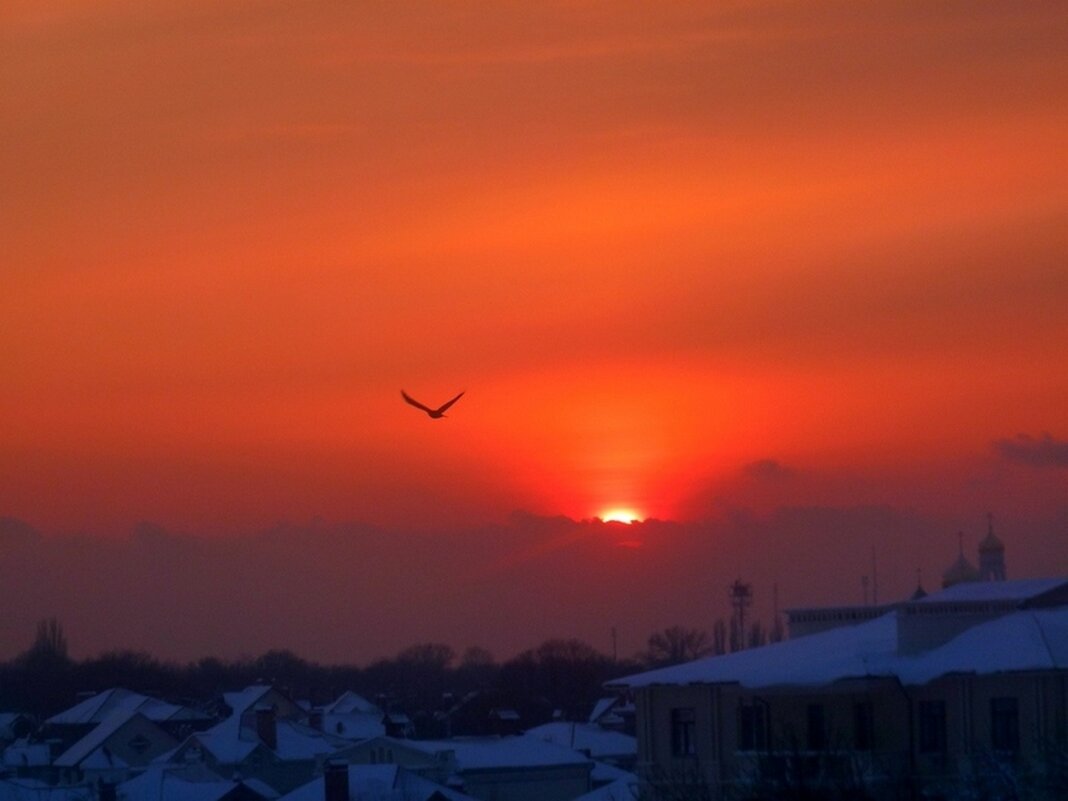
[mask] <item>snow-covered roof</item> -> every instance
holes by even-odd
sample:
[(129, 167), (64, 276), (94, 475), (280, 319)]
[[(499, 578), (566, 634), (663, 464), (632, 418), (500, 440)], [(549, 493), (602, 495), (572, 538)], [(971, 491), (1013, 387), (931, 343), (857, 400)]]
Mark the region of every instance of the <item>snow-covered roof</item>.
[[(54, 764), (60, 767), (74, 767), (84, 762), (117, 731), (137, 716), (144, 717), (137, 709), (136, 698), (130, 698), (125, 706), (133, 708), (117, 708), (103, 721), (97, 725), (83, 737), (70, 746), (65, 752), (55, 759)], [(85, 765), (85, 767), (106, 767), (121, 766), (113, 762), (101, 765), (98, 759), (94, 765)]]
[[(195, 741), (221, 764), (236, 764), (242, 762), (258, 747), (266, 747), (257, 734), (254, 727), (242, 726), (241, 713), (236, 711), (232, 716), (208, 730), (190, 735), (190, 739)], [(276, 743), (273, 752), (283, 761), (309, 760), (332, 753), (340, 748), (351, 744), (350, 740), (323, 732), (306, 725), (289, 720), (279, 719), (275, 721)]]
[(1063, 578), (1043, 578), (1000, 581), (973, 581), (956, 584), (942, 591), (928, 595), (914, 603), (921, 604), (1004, 601), (1023, 603), (1058, 588), (1068, 586), (1068, 579)]
[(323, 709), (324, 713), (337, 715), (364, 714), (382, 716), (379, 707), (357, 693), (347, 690), (332, 703)]
[(980, 675), (1008, 672), (1068, 669), (1068, 608), (1044, 610), (1029, 610), (1012, 613), (966, 630), (945, 644), (922, 654), (900, 658), (893, 668), (904, 684), (918, 685), (927, 683), (943, 675), (954, 673), (974, 673)]
[(323, 715), (323, 730), (329, 733), (352, 740), (362, 740), (384, 735), (386, 730), (380, 714), (357, 713), (337, 714), (327, 713)]
[(102, 722), (118, 710), (136, 710), (148, 719), (157, 722), (172, 720), (203, 719), (204, 715), (196, 710), (186, 707), (170, 703), (121, 688), (113, 688), (88, 698), (72, 707), (47, 719), (46, 723), (57, 725), (84, 725)]
[(355, 740), (367, 739), (385, 734), (382, 712), (379, 707), (353, 691), (347, 691), (332, 703), (323, 708), (323, 730), (330, 733)]
[(236, 788), (240, 783), (267, 798), (276, 798), (278, 793), (268, 790), (271, 794), (267, 795), (248, 781), (242, 782), (225, 779), (201, 764), (193, 764), (175, 768), (154, 766), (137, 777), (119, 785), (117, 789), (118, 801), (218, 801)]
[(637, 738), (618, 732), (606, 730), (595, 724), (562, 722), (550, 722), (527, 730), (523, 735), (575, 750), (588, 752), (594, 759), (605, 757), (634, 756), (637, 752)]
[(525, 768), (588, 764), (588, 758), (574, 750), (526, 736), (508, 736), (504, 737), (464, 737), (445, 740), (403, 740), (403, 745), (434, 755), (449, 751), (453, 752), (458, 771), (492, 770), (506, 768)]
[[(438, 793), (451, 801), (473, 801), (469, 796), (434, 782), (396, 765), (348, 765), (350, 801), (421, 801), (425, 801)], [(325, 796), (324, 780), (321, 776), (283, 796), (279, 801), (322, 801)]]
[(611, 682), (615, 685), (635, 688), (656, 685), (735, 683), (748, 688), (823, 686), (849, 678), (896, 677), (906, 684), (924, 684), (945, 674), (967, 672), (981, 675), (1013, 671), (1068, 669), (1068, 606), (1053, 609), (1018, 611), (971, 627), (939, 647), (916, 655), (899, 656), (896, 647), (897, 611), (855, 626), (838, 628), (757, 648), (638, 674)]
[(26, 739), (21, 739), (16, 741), (3, 750), (3, 764), (8, 767), (48, 766), (51, 762), (51, 750), (49, 744), (45, 742), (31, 742)]
[(589, 723), (594, 723), (611, 710), (618, 703), (619, 699), (616, 695), (600, 699), (596, 703), (588, 720)]
[(232, 711), (234, 715), (239, 715), (249, 709), (271, 691), (272, 687), (268, 685), (252, 685), (240, 691), (227, 692), (222, 695), (225, 703)]

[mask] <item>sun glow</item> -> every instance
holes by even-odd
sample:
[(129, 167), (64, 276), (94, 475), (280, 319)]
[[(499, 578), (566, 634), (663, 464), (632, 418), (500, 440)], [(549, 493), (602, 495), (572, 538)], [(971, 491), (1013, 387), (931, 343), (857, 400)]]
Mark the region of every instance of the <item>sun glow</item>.
[(618, 522), (628, 524), (641, 520), (640, 514), (633, 509), (620, 507), (604, 510), (599, 516), (602, 521), (607, 522)]

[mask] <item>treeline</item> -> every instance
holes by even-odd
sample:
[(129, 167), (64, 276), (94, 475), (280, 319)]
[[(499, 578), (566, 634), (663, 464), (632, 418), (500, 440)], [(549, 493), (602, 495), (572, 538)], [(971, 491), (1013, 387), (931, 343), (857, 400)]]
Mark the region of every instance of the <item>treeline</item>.
[(347, 690), (356, 691), (390, 711), (404, 711), (414, 718), (447, 709), (475, 690), (492, 694), (504, 705), (519, 707), (531, 725), (549, 719), (556, 709), (572, 719), (585, 716), (602, 693), (605, 681), (644, 669), (637, 660), (614, 660), (579, 640), (550, 640), (499, 664), (487, 650), (473, 646), (459, 655), (449, 645), (437, 643), (417, 644), (365, 666), (318, 664), (286, 650), (273, 650), (259, 656), (228, 661), (209, 657), (185, 664), (162, 661), (144, 652), (121, 650), (78, 661), (70, 658), (63, 629), (55, 619), (40, 622), (33, 644), (25, 652), (0, 667), (0, 710), (20, 711), (44, 718), (72, 705), (86, 694), (119, 687), (198, 707), (228, 691), (259, 683), (274, 685), (296, 699), (316, 704), (328, 703)]
[(316, 705), (330, 703), (346, 690), (353, 690), (387, 710), (407, 713), (422, 730), (430, 726), (420, 718), (437, 718), (473, 693), (484, 695), (486, 704), (517, 709), (528, 727), (546, 721), (559, 711), (569, 720), (584, 719), (604, 692), (604, 684), (613, 678), (722, 652), (718, 623), (711, 638), (703, 631), (676, 626), (650, 635), (647, 650), (629, 659), (615, 659), (576, 639), (552, 639), (499, 664), (485, 648), (471, 647), (460, 653), (444, 643), (424, 643), (407, 647), (391, 658), (378, 660), (365, 666), (318, 664), (286, 650), (273, 650), (256, 657), (226, 661), (211, 657), (183, 664), (162, 661), (145, 652), (126, 650), (113, 651), (79, 661), (69, 657), (66, 635), (57, 619), (41, 620), (31, 647), (11, 661), (0, 665), (0, 711), (19, 711), (43, 718), (69, 707), (88, 694), (118, 687), (194, 706), (202, 706), (226, 692), (254, 684), (272, 684), (296, 699)]

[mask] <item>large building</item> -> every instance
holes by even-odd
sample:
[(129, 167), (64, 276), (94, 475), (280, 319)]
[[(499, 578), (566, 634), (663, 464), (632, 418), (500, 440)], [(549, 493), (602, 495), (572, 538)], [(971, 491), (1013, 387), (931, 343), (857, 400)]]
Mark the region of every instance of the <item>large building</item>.
[(849, 621), (821, 632), (754, 649), (639, 674), (612, 683), (633, 693), (637, 703), (638, 769), (650, 784), (677, 792), (680, 784), (695, 784), (715, 798), (768, 797), (804, 786), (821, 798), (841, 794), (875, 798), (952, 798), (964, 783), (992, 785), (990, 797), (998, 797), (997, 782), (1032, 783), (1037, 797), (1068, 798), (1063, 758), (1068, 752), (1068, 578), (964, 583), (902, 604), (862, 622)]

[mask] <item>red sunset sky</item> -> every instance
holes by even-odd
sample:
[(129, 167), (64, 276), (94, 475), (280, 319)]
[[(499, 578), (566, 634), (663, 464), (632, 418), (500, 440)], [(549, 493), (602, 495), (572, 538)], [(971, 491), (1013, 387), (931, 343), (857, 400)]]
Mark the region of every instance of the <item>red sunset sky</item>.
[[(1068, 9), (1064, 2), (325, 2), (7, 0), (0, 16), (0, 515), (32, 525), (48, 549), (75, 537), (80, 557), (0, 552), (0, 569), (40, 589), (4, 600), (13, 628), (0, 636), (0, 657), (24, 647), (38, 618), (55, 613), (68, 623), (76, 652), (139, 646), (175, 658), (290, 645), (319, 658), (370, 658), (418, 639), (482, 643), (502, 655), (552, 635), (590, 637), (628, 619), (635, 649), (651, 626), (708, 622), (736, 569), (791, 603), (855, 601), (874, 546), (886, 562), (887, 592), (909, 592), (920, 568), (930, 589), (955, 554), (959, 528), (971, 553), (991, 510), (1009, 547), (1010, 576), (1068, 573)], [(204, 592), (181, 612), (189, 630), (177, 640), (131, 609), (106, 566), (141, 520), (184, 538), (244, 541), (284, 520), (314, 541), (320, 528), (360, 521), (381, 533), (357, 546), (335, 531), (326, 538), (345, 564), (375, 563), (382, 591), (412, 581), (410, 555), (432, 533), (441, 564), (420, 580), (468, 593), (502, 564), (528, 566), (536, 586), (503, 578), (465, 605), (418, 593), (379, 611), (378, 636), (333, 647), (305, 635), (312, 606), (266, 612), (257, 627), (224, 626), (208, 601), (226, 580), (153, 555), (158, 581)], [(635, 578), (612, 570), (618, 537), (572, 558), (565, 572), (538, 561), (563, 539), (529, 547), (511, 511), (584, 520), (615, 509), (705, 528), (709, 608), (669, 588), (691, 551), (628, 535), (664, 578), (657, 612), (617, 589)], [(521, 630), (472, 619), (488, 595), (517, 611), (566, 586), (569, 605)], [(467, 390), (445, 420), (433, 421), (400, 401), (401, 387), (433, 406)], [(866, 529), (848, 514), (851, 509), (894, 509), (899, 525)], [(834, 525), (783, 510), (840, 510), (840, 540), (822, 541)], [(307, 597), (322, 577), (297, 567), (290, 592)], [(746, 542), (738, 516), (758, 522), (763, 540)], [(768, 567), (767, 548), (797, 556)], [(65, 571), (85, 571), (76, 596)], [(130, 591), (150, 599), (153, 581)]]

